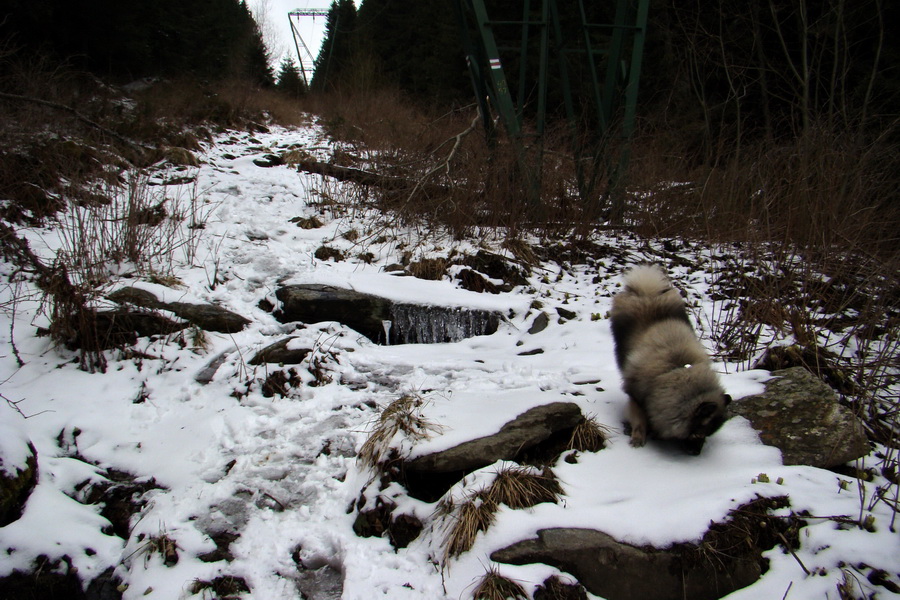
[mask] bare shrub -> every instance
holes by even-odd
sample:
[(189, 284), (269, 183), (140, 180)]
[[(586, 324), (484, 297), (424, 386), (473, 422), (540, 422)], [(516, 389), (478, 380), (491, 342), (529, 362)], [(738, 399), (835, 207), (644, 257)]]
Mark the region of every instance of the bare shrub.
[(506, 228), (513, 239), (521, 231), (569, 230), (586, 223), (587, 208), (577, 199), (573, 163), (563, 127), (552, 127), (541, 144), (529, 142), (529, 147), (522, 150), (503, 137), (490, 144), (484, 135), (476, 107), (470, 106), (439, 114), (420, 107), (395, 90), (381, 90), (365, 96), (336, 94), (310, 99), (307, 105), (319, 115), (319, 122), (329, 136), (340, 144), (341, 152), (336, 152), (333, 162), (375, 173), (391, 183), (377, 186), (362, 184), (364, 201), (394, 216), (400, 224), (437, 227), (460, 237), (475, 232), (480, 228)]
[(149, 173), (133, 169), (124, 175), (125, 186), (107, 184), (100, 195), (103, 201), (89, 204), (73, 204), (59, 218), (62, 243), (57, 260), (68, 267), (71, 273), (86, 285), (99, 285), (126, 265), (139, 274), (170, 277), (176, 263), (192, 260), (199, 242), (198, 233), (209, 213), (200, 213), (196, 188), (176, 189), (175, 196), (169, 196), (170, 186), (151, 186)]
[(891, 142), (892, 130), (874, 139), (822, 125), (810, 129), (803, 137), (781, 143), (762, 141), (747, 146), (739, 153), (726, 154), (709, 165), (685, 169), (687, 151), (677, 148), (661, 149), (653, 138), (638, 140), (628, 178), (636, 194), (629, 204), (628, 220), (637, 229), (651, 235), (702, 237), (721, 241), (784, 242), (800, 248), (823, 252), (837, 249), (883, 256), (897, 253), (896, 232), (900, 226), (900, 206), (890, 200), (900, 181), (896, 165), (900, 163), (900, 146)]

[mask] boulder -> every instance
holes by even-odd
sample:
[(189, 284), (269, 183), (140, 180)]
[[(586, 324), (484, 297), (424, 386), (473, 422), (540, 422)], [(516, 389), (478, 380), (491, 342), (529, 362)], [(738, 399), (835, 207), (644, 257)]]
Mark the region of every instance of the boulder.
[(198, 304), (175, 302), (166, 304), (164, 308), (204, 330), (222, 333), (236, 333), (240, 331), (251, 322), (249, 319), (216, 305), (210, 304)]
[(179, 302), (162, 302), (150, 291), (133, 287), (125, 287), (110, 293), (107, 298), (121, 304), (129, 304), (149, 309), (166, 310), (204, 330), (225, 333), (235, 333), (241, 330), (248, 324), (250, 320), (224, 308), (211, 304), (202, 304)]
[(286, 364), (300, 364), (312, 350), (308, 348), (289, 348), (290, 342), (296, 339), (296, 336), (290, 336), (272, 344), (264, 348), (255, 354), (248, 362), (252, 365), (257, 365), (269, 363)]
[(19, 518), (29, 495), (36, 484), (38, 475), (37, 462), (37, 453), (34, 447), (21, 431), (13, 425), (15, 415), (4, 415), (4, 421), (0, 423), (0, 473), (0, 527), (5, 526)]
[(282, 305), (274, 313), (275, 318), (284, 323), (299, 321), (306, 323), (314, 323), (326, 321), (335, 321), (345, 325), (374, 341), (383, 341), (385, 337), (385, 321), (389, 321), (392, 302), (384, 298), (358, 292), (348, 289), (319, 284), (285, 285), (276, 291), (276, 297)]
[(549, 316), (546, 312), (542, 311), (534, 318), (528, 332), (529, 334), (534, 335), (543, 331), (547, 328), (550, 322)]
[(785, 465), (807, 465), (824, 468), (836, 467), (866, 455), (871, 451), (862, 423), (850, 410), (839, 403), (833, 390), (814, 375), (801, 366), (772, 372), (773, 378), (766, 382), (766, 392), (734, 401), (729, 406), (729, 414), (744, 416), (758, 432), (762, 442), (781, 449)]
[(409, 343), (438, 343), (453, 342), (477, 335), (483, 335), (495, 332), (499, 326), (500, 315), (494, 312), (459, 308), (397, 303), (385, 298), (348, 289), (320, 284), (285, 285), (274, 293), (282, 306), (272, 314), (282, 323), (296, 322), (313, 323), (328, 321), (336, 321), (358, 332), (376, 343), (404, 344)]
[[(127, 308), (117, 309), (97, 312), (95, 316), (95, 324), (96, 340), (90, 340), (104, 349), (134, 345), (138, 336), (145, 337), (157, 335), (168, 335), (184, 329), (187, 325), (182, 322), (177, 322), (160, 314)], [(77, 346), (82, 346), (82, 340), (78, 340)]]
[(490, 554), (490, 560), (518, 565), (544, 563), (572, 574), (591, 593), (609, 600), (715, 600), (756, 581), (761, 573), (759, 548), (737, 544), (723, 553), (700, 546), (682, 544), (663, 549), (636, 546), (619, 541), (600, 531), (575, 528), (539, 529), (537, 538), (519, 542)]
[(476, 255), (464, 257), (463, 264), (496, 280), (501, 280), (505, 283), (499, 287), (499, 291), (511, 291), (514, 287), (528, 284), (527, 271), (505, 257), (483, 250), (479, 250)]
[(418, 457), (406, 462), (404, 466), (407, 471), (437, 473), (468, 472), (491, 464), (499, 460), (509, 460), (549, 438), (556, 432), (575, 427), (583, 418), (580, 408), (575, 403), (555, 402), (529, 409), (504, 425), (496, 434), (468, 441), (449, 449)]

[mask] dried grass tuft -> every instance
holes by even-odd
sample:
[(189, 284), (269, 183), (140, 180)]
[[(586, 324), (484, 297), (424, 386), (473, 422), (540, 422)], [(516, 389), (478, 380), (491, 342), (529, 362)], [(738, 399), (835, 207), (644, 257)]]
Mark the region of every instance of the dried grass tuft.
[(444, 546), (445, 551), (444, 564), (450, 558), (456, 557), (472, 548), (478, 533), (485, 531), (493, 524), (498, 507), (495, 501), (476, 494), (456, 507), (453, 516), (453, 523), (448, 532)]
[(512, 466), (498, 472), (496, 478), (488, 489), (487, 494), (491, 501), (504, 504), (513, 509), (527, 508), (545, 502), (552, 502), (556, 503), (563, 492), (561, 487), (549, 468), (538, 474), (532, 467)]
[(527, 508), (543, 502), (557, 502), (563, 492), (553, 473), (548, 469), (540, 471), (532, 467), (512, 465), (499, 470), (491, 484), (485, 488), (470, 492), (463, 500), (458, 502), (449, 495), (439, 503), (435, 512), (438, 516), (452, 519), (444, 541), (444, 563), (471, 549), (479, 532), (486, 531), (493, 522), (500, 505), (504, 504), (513, 509)]
[(427, 438), (432, 434), (441, 430), (440, 426), (422, 416), (421, 410), (425, 402), (422, 397), (416, 394), (406, 394), (391, 403), (384, 409), (359, 453), (359, 460), (365, 465), (376, 468), (386, 461), (391, 449), (391, 443), (398, 431), (411, 440), (419, 440)]
[(518, 583), (501, 575), (496, 568), (492, 566), (487, 571), (473, 592), (473, 600), (527, 600), (528, 596), (523, 587)]
[(599, 423), (594, 416), (589, 416), (576, 425), (573, 429), (567, 449), (588, 452), (596, 452), (605, 448), (609, 428)]

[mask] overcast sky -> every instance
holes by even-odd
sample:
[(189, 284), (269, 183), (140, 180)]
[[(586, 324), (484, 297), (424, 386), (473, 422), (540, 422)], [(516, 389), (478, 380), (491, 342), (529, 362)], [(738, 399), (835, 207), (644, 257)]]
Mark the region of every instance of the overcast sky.
[[(273, 64), (276, 69), (286, 54), (297, 60), (297, 53), (294, 43), (288, 13), (296, 9), (327, 9), (331, 5), (331, 0), (248, 0), (248, 4), (263, 29), (263, 36), (272, 55)], [(317, 55), (324, 37), (326, 18), (322, 17), (302, 17), (294, 20), (301, 38), (305, 42), (313, 56)], [(305, 68), (310, 69), (309, 58), (304, 54), (303, 59)], [(356, 0), (356, 5), (359, 6), (361, 0)]]

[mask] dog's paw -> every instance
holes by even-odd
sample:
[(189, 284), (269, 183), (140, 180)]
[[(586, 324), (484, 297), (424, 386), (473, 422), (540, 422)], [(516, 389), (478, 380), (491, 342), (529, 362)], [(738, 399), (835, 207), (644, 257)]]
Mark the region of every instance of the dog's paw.
[(636, 448), (645, 446), (646, 441), (646, 433), (642, 427), (634, 427), (631, 434), (630, 445)]

